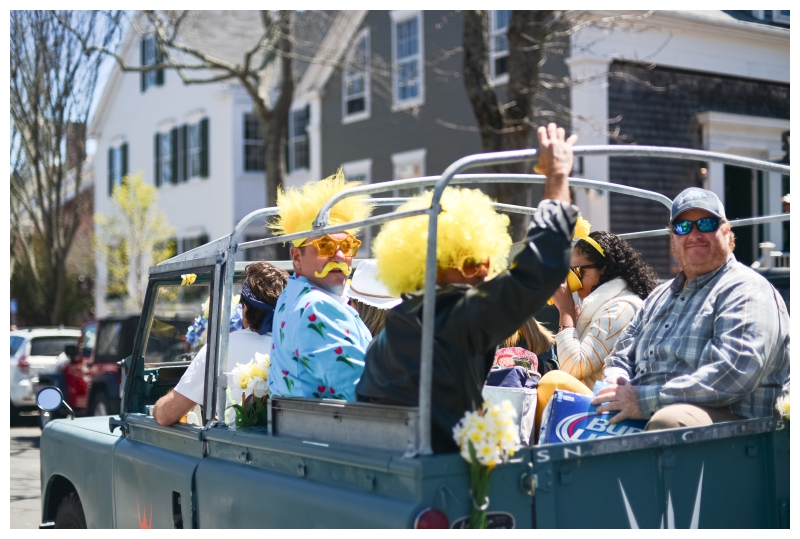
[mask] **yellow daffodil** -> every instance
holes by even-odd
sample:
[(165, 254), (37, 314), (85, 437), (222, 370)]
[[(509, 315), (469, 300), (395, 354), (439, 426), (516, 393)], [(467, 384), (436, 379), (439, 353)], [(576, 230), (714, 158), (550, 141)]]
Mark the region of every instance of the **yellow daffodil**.
[(194, 274), (184, 274), (182, 275), (181, 276), (182, 280), (181, 282), (181, 286), (185, 286), (190, 285), (194, 283), (198, 275)]

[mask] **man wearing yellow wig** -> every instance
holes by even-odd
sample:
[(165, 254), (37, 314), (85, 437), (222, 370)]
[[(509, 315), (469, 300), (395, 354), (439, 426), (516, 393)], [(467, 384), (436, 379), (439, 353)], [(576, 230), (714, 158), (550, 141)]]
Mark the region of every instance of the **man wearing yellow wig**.
[[(482, 402), (482, 388), (493, 361), (496, 346), (513, 333), (542, 306), (564, 280), (569, 270), (573, 231), (579, 211), (569, 203), (568, 176), (572, 168), (574, 135), (566, 140), (564, 129), (551, 125), (539, 129), (540, 150), (537, 171), (546, 175), (544, 195), (526, 238), (526, 247), (515, 259), (509, 270), (505, 270), (511, 239), (507, 233), (508, 217), (495, 212), (488, 197), (477, 190), (449, 188), (443, 193), (438, 223), (437, 260), (438, 267), (436, 301), (431, 422), (431, 439), (434, 452), (457, 452), (458, 448), (452, 437), (452, 428), (468, 410), (478, 409)], [(413, 406), (418, 405), (425, 258), (426, 254), (427, 216), (419, 216), (388, 222), (373, 243), (378, 262), (378, 277), (393, 295), (402, 295), (404, 302), (387, 312), (384, 331), (375, 338), (367, 352), (365, 371), (356, 389), (358, 401)], [(431, 196), (429, 192), (407, 203), (399, 209), (430, 207)]]
[[(344, 292), (352, 261), (361, 242), (354, 237), (359, 229), (355, 228), (343, 232), (294, 240), (290, 252), (295, 272), (278, 300), (273, 321), (273, 344), (270, 356), (269, 389), (276, 396), (355, 400), (355, 387), (363, 372), (365, 351), (371, 339), (371, 334), (354, 309), (348, 305)], [(310, 182), (299, 188), (283, 193), (279, 188), (277, 200), (280, 216), (268, 226), (278, 234), (289, 234), (311, 230), (313, 221), (326, 201), (341, 190), (356, 186), (359, 182), (346, 182), (341, 168), (336, 174), (318, 182)], [(372, 209), (365, 196), (347, 198), (334, 205), (330, 213), (329, 224), (334, 225), (364, 219), (370, 215)]]

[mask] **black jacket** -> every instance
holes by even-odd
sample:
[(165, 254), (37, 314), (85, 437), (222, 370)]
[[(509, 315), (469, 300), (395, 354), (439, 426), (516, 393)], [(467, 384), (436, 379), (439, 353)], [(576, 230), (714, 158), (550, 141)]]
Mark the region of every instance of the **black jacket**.
[[(463, 416), (466, 411), (476, 410), (483, 402), (481, 394), (485, 379), (492, 365), (496, 346), (513, 333), (543, 305), (565, 278), (570, 264), (572, 234), (578, 214), (577, 207), (544, 200), (526, 237), (527, 245), (507, 271), (475, 287), (456, 284), (437, 287), (432, 398), (432, 447), (436, 453), (459, 451), (452, 437), (452, 428)], [(359, 401), (410, 406), (418, 406), (423, 297), (422, 290), (405, 296), (402, 303), (387, 312), (384, 330), (371, 342), (365, 357), (365, 370), (355, 390)]]

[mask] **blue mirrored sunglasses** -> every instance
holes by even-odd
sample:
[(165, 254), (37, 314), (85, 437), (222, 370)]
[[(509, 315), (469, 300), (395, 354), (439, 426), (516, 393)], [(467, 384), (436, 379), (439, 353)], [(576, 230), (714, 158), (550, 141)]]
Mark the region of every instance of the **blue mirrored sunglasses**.
[(696, 225), (699, 231), (705, 233), (715, 232), (719, 228), (720, 222), (720, 218), (716, 217), (706, 217), (695, 221), (683, 220), (674, 222), (671, 226), (674, 233), (681, 236), (687, 235), (691, 232), (694, 225)]

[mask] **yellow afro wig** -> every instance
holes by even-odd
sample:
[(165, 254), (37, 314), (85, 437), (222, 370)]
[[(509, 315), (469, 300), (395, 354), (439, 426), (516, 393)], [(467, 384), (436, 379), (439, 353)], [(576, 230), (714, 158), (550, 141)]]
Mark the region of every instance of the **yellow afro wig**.
[[(479, 261), (490, 259), (490, 278), (506, 268), (507, 258), (512, 241), (508, 233), (509, 217), (495, 211), (488, 196), (478, 190), (447, 187), (441, 199), (442, 212), (438, 215), (437, 261), (439, 269), (459, 268), (467, 258)], [(378, 279), (384, 283), (392, 295), (398, 296), (421, 289), (424, 285), (424, 276), (428, 229), (428, 217), (423, 215), (391, 221), (385, 224), (373, 243), (373, 252), (377, 259)], [(397, 211), (431, 207), (432, 192), (428, 191), (403, 204)]]
[[(285, 193), (279, 186), (277, 196), (278, 216), (266, 225), (277, 235), (291, 234), (312, 229), (313, 222), (325, 202), (336, 194), (346, 189), (358, 186), (362, 182), (347, 182), (341, 167), (336, 173), (318, 182), (308, 182), (300, 188), (291, 188)], [(369, 217), (372, 211), (372, 206), (369, 201), (369, 197), (363, 195), (350, 197), (336, 203), (331, 210), (329, 220), (330, 225), (341, 224), (363, 219)], [(306, 238), (292, 240), (295, 246), (301, 245)], [(361, 229), (356, 227), (348, 230), (351, 234), (355, 234)]]

